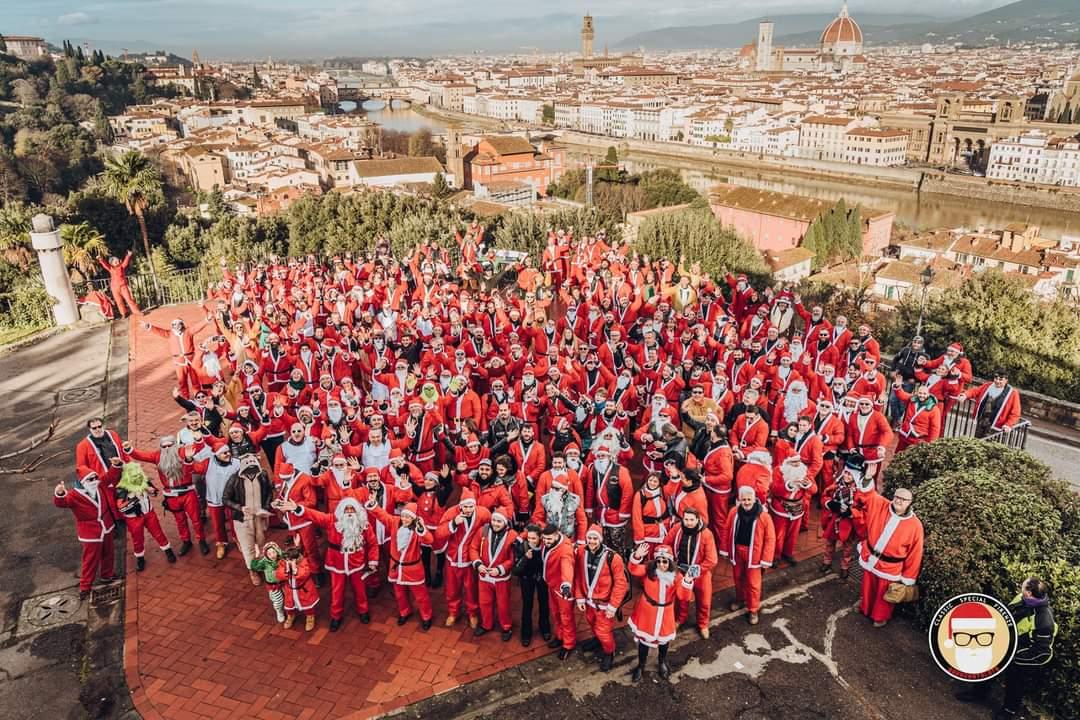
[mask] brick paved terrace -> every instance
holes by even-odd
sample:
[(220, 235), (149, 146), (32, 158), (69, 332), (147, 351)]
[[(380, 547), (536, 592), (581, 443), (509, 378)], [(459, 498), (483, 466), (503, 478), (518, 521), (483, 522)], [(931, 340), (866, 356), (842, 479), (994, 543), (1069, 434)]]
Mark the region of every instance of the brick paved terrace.
[[(199, 555), (197, 548), (170, 567), (148, 537), (147, 570), (136, 574), (132, 556), (127, 557), (125, 671), (136, 708), (147, 720), (213, 718), (370, 718), (488, 676), (551, 652), (537, 635), (531, 648), (522, 648), (516, 634), (513, 640), (504, 644), (496, 632), (474, 639), (466, 621), (445, 629), (445, 604), (440, 590), (432, 591), (436, 624), (424, 633), (415, 619), (402, 627), (396, 626), (396, 609), (388, 586), (371, 603), (371, 625), (361, 625), (350, 609), (339, 632), (330, 635), (328, 583), (322, 590), (316, 631), (304, 633), (301, 622), (289, 631), (276, 622), (264, 588), (251, 586), (235, 544), (224, 560)], [(175, 380), (165, 340), (148, 335), (133, 321), (130, 334), (129, 434), (136, 447), (153, 448), (159, 436), (177, 431), (181, 410), (169, 395)], [(164, 327), (177, 315), (191, 325), (202, 319), (199, 307), (157, 309), (147, 318)], [(815, 510), (810, 532), (801, 533), (797, 555), (801, 560), (819, 554), (821, 547)], [(717, 611), (730, 599), (730, 566), (720, 565), (716, 574)], [(161, 521), (174, 546), (179, 545), (171, 515)], [(567, 660), (567, 674), (585, 670), (579, 655)]]

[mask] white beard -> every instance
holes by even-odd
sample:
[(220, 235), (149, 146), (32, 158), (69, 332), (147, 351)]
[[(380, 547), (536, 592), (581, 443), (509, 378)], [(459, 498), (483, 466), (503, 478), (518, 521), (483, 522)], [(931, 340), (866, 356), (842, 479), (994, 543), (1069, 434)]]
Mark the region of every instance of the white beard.
[(343, 470), (336, 468), (331, 468), (332, 473), (336, 481), (341, 488), (346, 488), (351, 486), (351, 480), (348, 470)]
[(204, 369), (208, 375), (217, 378), (221, 378), (221, 365), (218, 356), (214, 353), (205, 353), (202, 360)]
[(345, 513), (340, 516), (336, 522), (335, 527), (342, 535), (341, 547), (343, 552), (353, 552), (359, 549), (363, 544), (363, 531), (366, 526), (366, 517), (361, 516), (359, 513)]
[(173, 482), (179, 481), (182, 477), (183, 470), (177, 445), (167, 448), (161, 448), (158, 468), (166, 478)]
[(602, 475), (606, 473), (611, 463), (610, 459), (598, 459), (594, 461), (594, 466), (598, 473)]
[(972, 674), (978, 674), (987, 671), (991, 666), (993, 662), (993, 648), (982, 648), (974, 649), (957, 647), (955, 650), (955, 663), (957, 668), (962, 672)]
[(332, 408), (328, 408), (327, 413), (328, 418), (331, 423), (335, 425), (339, 423), (343, 415), (342, 411), (339, 406), (337, 409)]
[(792, 489), (795, 485), (804, 481), (806, 477), (806, 470), (805, 466), (795, 466), (787, 463), (781, 464), (781, 473), (786, 485)]
[(800, 414), (808, 405), (808, 397), (806, 393), (796, 394), (789, 392), (785, 395), (784, 402), (784, 419), (789, 423), (796, 422)]
[(580, 469), (581, 465), (580, 459), (576, 460), (571, 459), (567, 457), (566, 461), (569, 468), (576, 470)]

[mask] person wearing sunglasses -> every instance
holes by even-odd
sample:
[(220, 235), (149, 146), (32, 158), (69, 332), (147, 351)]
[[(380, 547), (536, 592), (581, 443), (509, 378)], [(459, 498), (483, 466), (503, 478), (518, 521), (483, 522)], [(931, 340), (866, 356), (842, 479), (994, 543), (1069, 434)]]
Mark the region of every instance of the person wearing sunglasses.
[(687, 604), (693, 597), (693, 584), (699, 568), (689, 569), (685, 575), (677, 566), (674, 554), (668, 545), (656, 545), (651, 562), (649, 558), (650, 544), (641, 542), (631, 555), (629, 565), (630, 574), (642, 581), (642, 590), (636, 602), (628, 624), (637, 643), (638, 662), (631, 672), (632, 680), (637, 683), (642, 677), (650, 649), (658, 648), (658, 671), (661, 678), (667, 679), (670, 675), (670, 669), (666, 662), (669, 644), (676, 637), (677, 627), (675, 616), (676, 600)]

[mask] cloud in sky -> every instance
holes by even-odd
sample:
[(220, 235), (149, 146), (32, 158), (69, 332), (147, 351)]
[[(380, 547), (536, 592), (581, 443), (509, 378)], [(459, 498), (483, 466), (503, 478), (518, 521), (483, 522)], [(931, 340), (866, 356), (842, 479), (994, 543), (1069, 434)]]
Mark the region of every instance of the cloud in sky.
[(95, 24), (98, 22), (98, 18), (83, 11), (76, 11), (60, 15), (57, 20), (57, 25), (68, 26), (73, 26)]

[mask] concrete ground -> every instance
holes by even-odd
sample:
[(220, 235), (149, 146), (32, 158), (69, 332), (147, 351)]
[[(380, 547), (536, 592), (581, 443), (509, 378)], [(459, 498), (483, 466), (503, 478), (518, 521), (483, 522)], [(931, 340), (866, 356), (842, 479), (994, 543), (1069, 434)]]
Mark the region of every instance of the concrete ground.
[(627, 631), (619, 631), (616, 665), (609, 674), (600, 673), (591, 655), (575, 654), (563, 663), (551, 655), (411, 706), (388, 717), (436, 720), (532, 716), (537, 713), (566, 720), (666, 720), (675, 717), (715, 720), (795, 720), (817, 718), (836, 720), (908, 720), (912, 718), (945, 718), (971, 720), (990, 717), (992, 707), (958, 703), (951, 695), (956, 688), (931, 661), (925, 636), (900, 618), (878, 631), (853, 606), (858, 596), (858, 580), (818, 575), (816, 564), (806, 562), (793, 569), (768, 574), (761, 624), (751, 628), (743, 613), (727, 613), (726, 605), (714, 608), (711, 638), (703, 641), (693, 630), (683, 630), (672, 646), (668, 661), (674, 673), (667, 682), (656, 675), (656, 650), (651, 653), (644, 678), (635, 686), (627, 673), (636, 663), (636, 649)]
[[(8, 411), (0, 416), (0, 486), (6, 500), (0, 520), (0, 632), (0, 715), (7, 719), (104, 717), (122, 711), (127, 694), (117, 682), (122, 679), (122, 627), (117, 621), (120, 605), (98, 597), (79, 603), (77, 596), (79, 553), (70, 512), (53, 507), (50, 496), (57, 481), (74, 482), (73, 447), (86, 434), (85, 423), (91, 416), (104, 414), (112, 428), (115, 409), (126, 426), (126, 325), (77, 328), (57, 333), (31, 345), (0, 356), (0, 394)], [(123, 557), (123, 542), (117, 544), (117, 557)]]

